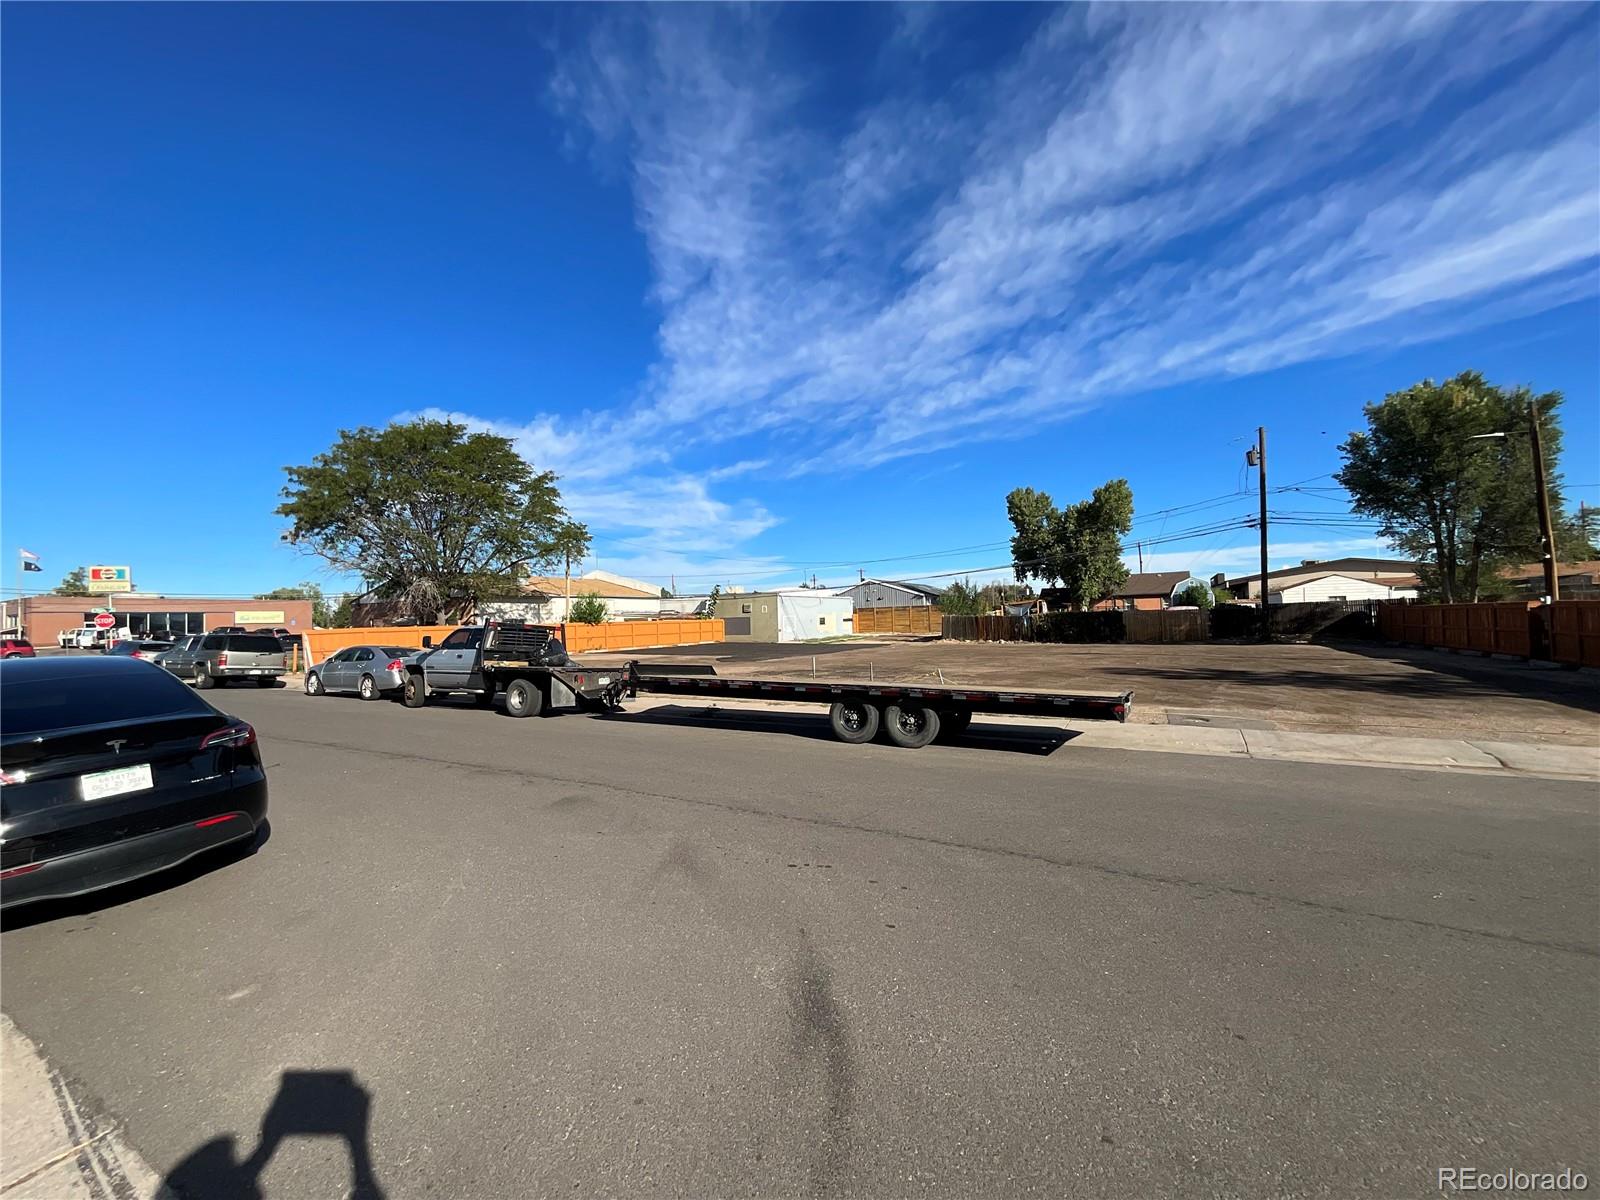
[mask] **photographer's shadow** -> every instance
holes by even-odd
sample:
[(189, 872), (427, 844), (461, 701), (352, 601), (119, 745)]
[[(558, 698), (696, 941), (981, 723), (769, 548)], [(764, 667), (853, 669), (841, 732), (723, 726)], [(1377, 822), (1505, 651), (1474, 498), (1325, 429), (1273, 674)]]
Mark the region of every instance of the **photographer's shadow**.
[(173, 1169), (164, 1181), (165, 1194), (179, 1200), (266, 1200), (259, 1178), (285, 1138), (296, 1136), (336, 1137), (345, 1140), (351, 1160), (351, 1187), (344, 1194), (354, 1200), (385, 1200), (374, 1171), (370, 1148), (371, 1096), (355, 1079), (353, 1071), (335, 1071), (285, 1071), (280, 1078), (278, 1091), (263, 1117), (257, 1146), (245, 1160), (236, 1159), (236, 1135), (217, 1136), (199, 1147)]

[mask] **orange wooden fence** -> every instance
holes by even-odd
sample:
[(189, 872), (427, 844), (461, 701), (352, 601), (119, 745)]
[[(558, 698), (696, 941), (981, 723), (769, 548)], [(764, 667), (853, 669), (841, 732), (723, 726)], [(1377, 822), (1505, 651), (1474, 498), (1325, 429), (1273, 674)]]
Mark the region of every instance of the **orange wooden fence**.
[[(568, 651), (574, 653), (722, 642), (725, 636), (721, 619), (611, 622), (598, 625), (570, 624), (557, 628)], [(401, 626), (322, 629), (306, 632), (303, 636), (311, 662), (316, 663), (346, 647), (365, 644), (388, 645), (421, 649), (423, 636), (428, 636), (436, 646), (458, 626)]]
[(911, 606), (864, 608), (855, 608), (853, 629), (855, 633), (939, 634), (941, 630), (942, 613), (937, 606)]
[(452, 625), (439, 626), (411, 626), (357, 627), (313, 630), (303, 634), (312, 663), (318, 663), (339, 650), (350, 646), (369, 644), (421, 649), (423, 636), (430, 636), (436, 645), (458, 626)]
[(1600, 666), (1600, 601), (1572, 600), (1546, 605), (1531, 601), (1485, 603), (1437, 604), (1381, 603), (1378, 608), (1379, 633), (1392, 640), (1425, 646), (1546, 659), (1571, 665)]
[(620, 622), (610, 622), (594, 625), (569, 623), (562, 627), (563, 642), (570, 653), (616, 651), (645, 648), (723, 642), (724, 636), (724, 620), (715, 618)]

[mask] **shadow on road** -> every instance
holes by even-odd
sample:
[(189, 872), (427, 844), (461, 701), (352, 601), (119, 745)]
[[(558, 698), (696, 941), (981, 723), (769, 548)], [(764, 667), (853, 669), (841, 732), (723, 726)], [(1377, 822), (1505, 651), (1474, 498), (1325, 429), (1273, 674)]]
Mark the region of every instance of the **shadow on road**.
[[(639, 712), (617, 712), (592, 718), (621, 723), (779, 733), (806, 739), (835, 742), (826, 717), (822, 714), (740, 710), (698, 705), (667, 705)], [(954, 745), (964, 748), (1033, 755), (1048, 755), (1078, 735), (1076, 731), (1041, 725), (1023, 725), (988, 722), (979, 717)]]
[(259, 1179), (284, 1140), (298, 1136), (340, 1138), (346, 1143), (351, 1165), (351, 1187), (342, 1194), (356, 1200), (384, 1200), (385, 1195), (375, 1175), (370, 1146), (371, 1096), (349, 1070), (317, 1071), (288, 1071), (281, 1074), (278, 1090), (263, 1117), (256, 1148), (241, 1161), (236, 1155), (236, 1134), (217, 1136), (199, 1146), (163, 1180), (168, 1193), (179, 1200), (267, 1200)]
[(0, 915), (0, 930), (9, 931), (63, 919), (90, 915), (182, 886), (210, 873), (230, 867), (253, 855), (263, 847), (271, 837), (271, 822), (262, 821), (253, 839), (206, 852), (174, 867), (127, 882), (71, 898), (31, 903)]

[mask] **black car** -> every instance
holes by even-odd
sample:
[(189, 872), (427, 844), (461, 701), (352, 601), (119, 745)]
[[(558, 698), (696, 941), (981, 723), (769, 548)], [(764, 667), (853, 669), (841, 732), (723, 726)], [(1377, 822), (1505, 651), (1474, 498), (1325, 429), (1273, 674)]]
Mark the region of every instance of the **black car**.
[(7, 661), (0, 666), (0, 907), (87, 893), (171, 867), (207, 851), (254, 838), (267, 813), (267, 783), (254, 728), (217, 710), (176, 677), (151, 664), (124, 657), (55, 657)]

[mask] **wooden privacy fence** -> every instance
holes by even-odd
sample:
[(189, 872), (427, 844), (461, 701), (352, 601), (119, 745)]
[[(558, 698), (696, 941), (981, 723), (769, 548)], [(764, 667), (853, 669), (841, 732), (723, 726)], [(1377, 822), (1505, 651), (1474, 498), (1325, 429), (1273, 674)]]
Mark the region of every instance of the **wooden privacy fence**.
[(856, 634), (870, 633), (937, 634), (941, 632), (941, 611), (937, 606), (914, 606), (863, 608), (855, 608), (853, 629)]
[(439, 626), (390, 626), (319, 629), (302, 634), (311, 663), (318, 663), (337, 651), (350, 646), (369, 644), (420, 649), (423, 636), (430, 636), (436, 645), (457, 627), (453, 625)]
[(1543, 659), (1578, 666), (1600, 667), (1600, 601), (1570, 600), (1546, 605), (1531, 601), (1485, 603), (1433, 604), (1380, 603), (1377, 620), (1380, 633), (1390, 640), (1431, 647)]
[[(987, 616), (953, 615), (942, 617), (941, 630), (943, 638), (951, 640), (996, 642), (1001, 641), (1029, 641), (1030, 623), (1029, 618), (1018, 616)], [(859, 624), (861, 612), (857, 610), (857, 632), (861, 632)]]
[[(723, 622), (719, 619), (610, 622), (597, 625), (570, 624), (552, 627), (570, 652), (616, 650), (720, 642), (724, 640)], [(359, 627), (313, 630), (302, 635), (310, 662), (317, 663), (341, 649), (355, 645), (372, 644), (421, 649), (423, 636), (431, 637), (435, 647), (458, 626), (403, 626)]]
[(1122, 612), (1128, 643), (1175, 643), (1207, 640), (1210, 634), (1209, 614), (1201, 609), (1148, 611), (1130, 610)]
[(570, 653), (612, 651), (668, 646), (723, 642), (725, 638), (724, 620), (713, 618), (698, 619), (610, 622), (593, 625), (570, 623), (562, 626), (561, 637)]

